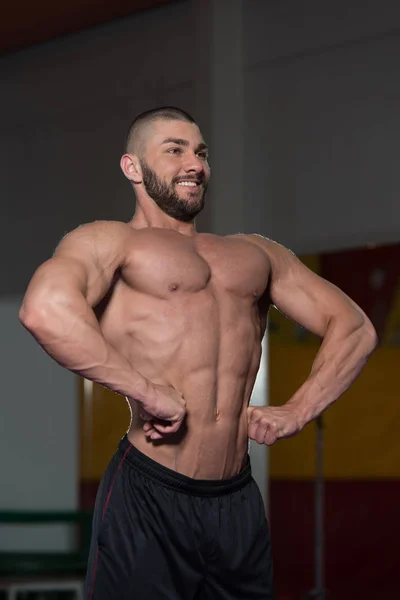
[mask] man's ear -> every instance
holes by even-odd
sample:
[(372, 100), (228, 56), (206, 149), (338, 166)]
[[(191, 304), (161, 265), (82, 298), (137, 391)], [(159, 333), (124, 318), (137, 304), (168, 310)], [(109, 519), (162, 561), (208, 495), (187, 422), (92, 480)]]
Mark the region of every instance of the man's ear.
[(142, 173), (140, 163), (138, 158), (136, 155), (128, 154), (124, 154), (121, 158), (120, 163), (120, 167), (126, 178), (135, 183), (142, 183)]

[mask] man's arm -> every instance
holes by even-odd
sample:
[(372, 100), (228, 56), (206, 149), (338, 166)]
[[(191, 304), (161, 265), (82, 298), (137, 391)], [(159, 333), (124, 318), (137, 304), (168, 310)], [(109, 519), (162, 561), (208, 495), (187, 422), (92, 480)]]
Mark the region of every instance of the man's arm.
[(138, 372), (129, 361), (107, 342), (103, 336), (92, 308), (103, 298), (110, 286), (116, 270), (124, 265), (126, 257), (126, 244), (132, 233), (124, 223), (95, 222), (78, 228), (64, 238), (52, 258), (39, 267), (31, 280), (20, 310), (20, 320), (48, 354), (60, 364), (77, 374), (103, 385), (109, 389), (139, 402), (148, 417), (152, 418), (151, 424), (145, 423), (145, 434), (152, 439), (159, 439), (178, 430), (185, 416), (185, 401), (176, 390), (152, 383)]
[[(308, 378), (283, 407), (275, 407), (283, 409), (267, 428), (265, 443), (271, 443), (280, 437), (287, 437), (294, 434), (319, 415), (346, 391), (360, 373), (377, 344), (377, 335), (371, 322), (362, 310), (349, 297), (336, 287), (311, 271), (289, 251), (280, 245), (262, 238), (252, 239), (268, 253), (271, 264), (271, 277), (270, 292), (272, 302), (280, 311), (300, 325), (323, 339)], [(257, 413), (252, 417), (256, 421)]]
[(20, 320), (49, 355), (64, 367), (82, 376), (97, 382), (116, 392), (142, 401), (149, 396), (149, 382), (131, 367), (129, 362), (122, 356), (104, 339), (92, 308), (102, 299), (110, 287), (115, 271), (124, 264), (125, 256), (125, 246), (127, 237), (126, 224), (95, 222), (78, 228), (69, 234), (61, 241), (52, 258), (40, 266), (35, 273), (29, 285), (20, 310)]

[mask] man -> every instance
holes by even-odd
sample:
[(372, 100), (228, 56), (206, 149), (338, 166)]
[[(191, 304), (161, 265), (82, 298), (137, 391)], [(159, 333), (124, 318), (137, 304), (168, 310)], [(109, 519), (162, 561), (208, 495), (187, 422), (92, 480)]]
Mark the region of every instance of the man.
[[(30, 284), (20, 312), (21, 321), (50, 355), (66, 368), (127, 397), (132, 410), (132, 422), (104, 476), (97, 497), (85, 595), (88, 600), (119, 599), (245, 600), (273, 598), (272, 569), (269, 535), (260, 494), (251, 475), (247, 450), (249, 437), (267, 445), (298, 432), (337, 399), (356, 378), (376, 345), (375, 331), (365, 314), (342, 292), (310, 271), (287, 249), (258, 235), (234, 235), (223, 237), (195, 232), (194, 218), (202, 209), (210, 173), (207, 147), (193, 118), (176, 108), (162, 108), (139, 115), (130, 128), (121, 167), (136, 192), (136, 212), (131, 222), (96, 222), (79, 227), (64, 238), (51, 259), (38, 268)], [(272, 305), (323, 339), (308, 379), (283, 407), (247, 407), (259, 365), (268, 309)]]

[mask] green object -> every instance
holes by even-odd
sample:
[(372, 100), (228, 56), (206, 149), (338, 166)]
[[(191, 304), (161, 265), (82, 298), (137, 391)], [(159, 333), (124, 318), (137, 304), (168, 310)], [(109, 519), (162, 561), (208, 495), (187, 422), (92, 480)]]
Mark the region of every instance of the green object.
[(36, 512), (0, 511), (0, 524), (7, 525), (29, 524), (33, 525), (60, 524), (64, 523), (75, 525), (76, 533), (76, 547), (74, 551), (68, 552), (44, 552), (24, 551), (0, 552), (0, 578), (46, 575), (67, 575), (76, 576), (85, 574), (91, 535), (92, 512), (50, 512), (40, 511)]

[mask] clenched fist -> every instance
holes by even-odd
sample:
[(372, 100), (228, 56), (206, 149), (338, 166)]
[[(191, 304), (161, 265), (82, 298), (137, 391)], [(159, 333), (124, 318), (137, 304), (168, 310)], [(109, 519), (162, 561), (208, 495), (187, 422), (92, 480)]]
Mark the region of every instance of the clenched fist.
[(179, 392), (172, 388), (155, 384), (153, 384), (151, 397), (148, 402), (143, 403), (140, 412), (140, 416), (145, 421), (143, 428), (146, 436), (152, 440), (158, 440), (178, 431), (182, 424), (186, 414), (186, 402)]
[(265, 444), (269, 446), (273, 444), (279, 439), (293, 436), (301, 430), (301, 427), (297, 416), (292, 408), (285, 406), (275, 407), (271, 406), (265, 407), (255, 407), (251, 406), (247, 408), (248, 420), (248, 434), (249, 438), (254, 440), (260, 444)]

